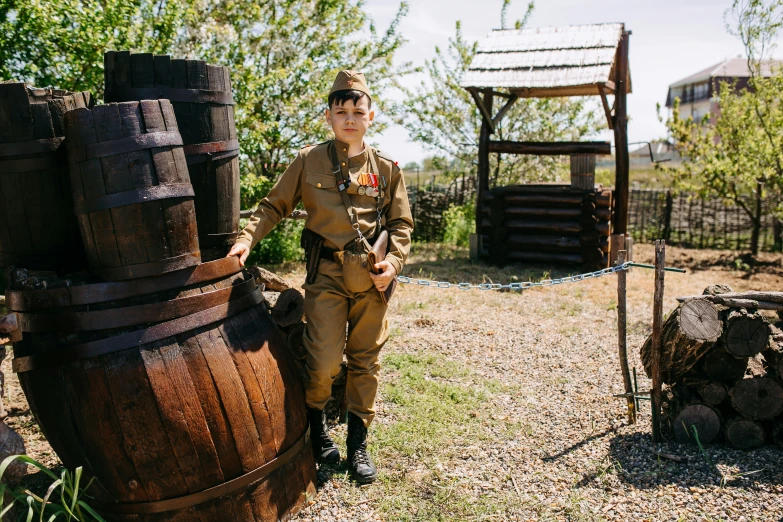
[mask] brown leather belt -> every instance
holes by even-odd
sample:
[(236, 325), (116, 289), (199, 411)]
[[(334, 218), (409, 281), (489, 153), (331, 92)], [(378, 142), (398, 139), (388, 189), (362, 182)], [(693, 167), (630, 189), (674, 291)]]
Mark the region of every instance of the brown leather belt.
[(187, 508), (229, 495), (234, 492), (247, 487), (256, 482), (263, 479), (290, 462), (306, 447), (310, 439), (310, 431), (308, 426), (305, 432), (292, 446), (275, 458), (258, 468), (250, 472), (216, 486), (191, 494), (175, 498), (149, 502), (127, 503), (95, 503), (100, 510), (116, 514), (151, 514)]
[(249, 273), (245, 273), (246, 279), (240, 284), (221, 289), (163, 302), (103, 310), (79, 312), (49, 313), (40, 314), (18, 313), (19, 328), (24, 332), (67, 332), (100, 330), (126, 327), (174, 319), (216, 306), (249, 294), (256, 289), (255, 279)]
[(148, 328), (78, 345), (63, 346), (59, 350), (13, 358), (12, 367), (14, 372), (20, 373), (63, 364), (84, 359), (110, 354), (170, 337), (217, 322), (238, 314), (263, 302), (265, 298), (259, 287), (255, 291), (238, 299), (183, 317), (155, 325)]
[[(120, 300), (193, 285), (234, 275), (242, 270), (238, 256), (222, 258), (185, 269), (156, 276), (128, 281), (101, 283), (42, 290), (10, 290), (6, 292), (6, 307), (12, 311), (29, 311), (92, 304)], [(0, 253), (0, 261), (5, 259)], [(8, 259), (18, 259), (18, 255)]]
[(199, 251), (157, 261), (119, 267), (101, 268), (92, 269), (93, 273), (103, 278), (110, 280), (125, 280), (137, 278), (153, 276), (185, 268), (199, 264), (201, 259)]
[(154, 148), (179, 146), (183, 144), (181, 134), (177, 131), (162, 131), (132, 136), (86, 145), (67, 148), (69, 163), (78, 163), (83, 161)]

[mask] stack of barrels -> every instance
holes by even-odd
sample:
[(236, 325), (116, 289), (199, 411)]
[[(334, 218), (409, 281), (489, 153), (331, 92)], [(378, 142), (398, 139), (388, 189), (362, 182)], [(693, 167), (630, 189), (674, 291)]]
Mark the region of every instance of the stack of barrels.
[[(116, 520), (203, 521), (283, 520), (299, 509), (314, 490), (315, 468), (305, 414), (303, 390), (282, 331), (274, 323), (255, 277), (240, 267), (238, 258), (224, 256), (239, 231), (237, 148), (227, 69), (168, 57), (107, 53), (107, 96), (139, 98), (91, 107), (87, 102), (63, 112), (56, 151), (43, 151), (31, 146), (3, 148), (21, 159), (36, 153), (57, 164), (51, 175), (64, 186), (68, 208), (61, 214), (77, 224), (78, 235), (61, 238), (68, 248), (78, 246), (85, 254), (87, 266), (75, 271), (53, 255), (48, 262), (33, 265), (30, 258), (14, 257), (8, 272), (7, 308), (16, 313), (23, 339), (15, 343), (13, 365), (40, 428), (66, 467), (81, 467), (96, 480), (94, 493), (101, 511)], [(207, 73), (207, 83), (181, 79), (178, 63)], [(31, 209), (15, 225), (30, 221)], [(200, 125), (211, 126), (215, 131), (207, 136)], [(202, 236), (210, 253), (205, 259)], [(31, 189), (44, 193), (39, 183)]]
[(613, 205), (613, 191), (599, 187), (588, 189), (558, 184), (532, 184), (496, 187), (482, 198), (480, 228), (479, 232), (482, 236), (482, 256), (501, 267), (511, 261), (582, 265), (589, 269), (606, 268), (609, 264), (609, 251)]

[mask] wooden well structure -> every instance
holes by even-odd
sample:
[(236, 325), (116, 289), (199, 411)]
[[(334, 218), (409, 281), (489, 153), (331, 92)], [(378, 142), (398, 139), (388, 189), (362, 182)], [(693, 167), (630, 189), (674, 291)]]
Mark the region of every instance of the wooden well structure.
[[(482, 116), (478, 156), (478, 190), (476, 207), (477, 257), (501, 266), (511, 261), (577, 264), (593, 268), (608, 267), (615, 252), (623, 247), (627, 232), (629, 173), (626, 97), (631, 88), (628, 54), (630, 33), (622, 23), (599, 24), (527, 29), (493, 30), (482, 43), (461, 85), (470, 92)], [(600, 96), (609, 127), (614, 133), (616, 168), (615, 186), (611, 188), (596, 187), (594, 181), (596, 155), (611, 155), (610, 142), (518, 142), (493, 140), (497, 126), (515, 102), (521, 98), (587, 96)], [(569, 155), (571, 164), (571, 182), (567, 184), (526, 184), (489, 188), (490, 153), (506, 154)], [(613, 107), (609, 103), (608, 96), (614, 97)]]

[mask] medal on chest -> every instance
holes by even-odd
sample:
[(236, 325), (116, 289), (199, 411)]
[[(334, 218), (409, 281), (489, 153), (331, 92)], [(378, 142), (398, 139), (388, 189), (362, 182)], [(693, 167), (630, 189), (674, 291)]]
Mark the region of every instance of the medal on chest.
[(359, 174), (358, 179), (359, 188), (357, 190), (358, 194), (373, 197), (378, 197), (380, 193), (379, 188), (379, 175), (369, 172), (364, 172)]

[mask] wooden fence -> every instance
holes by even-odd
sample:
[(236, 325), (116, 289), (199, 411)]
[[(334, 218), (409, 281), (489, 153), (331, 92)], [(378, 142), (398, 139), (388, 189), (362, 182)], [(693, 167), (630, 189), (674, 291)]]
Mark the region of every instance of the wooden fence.
[[(691, 248), (709, 248), (739, 250), (749, 250), (752, 231), (752, 223), (746, 213), (739, 207), (725, 204), (720, 200), (709, 198), (703, 198), (691, 193), (673, 194), (669, 189), (653, 188), (632, 188), (630, 192), (629, 215), (629, 231), (637, 242), (646, 242), (664, 238), (669, 244)], [(772, 250), (775, 242), (775, 227), (771, 215), (763, 219), (759, 245), (761, 250)]]
[(433, 242), (443, 240), (445, 229), (444, 213), (452, 205), (461, 205), (467, 202), (474, 203), (475, 191), (473, 184), (460, 179), (453, 180), (448, 186), (438, 185), (434, 182), (423, 184), (414, 184), (407, 187), (409, 200), (415, 225), (413, 235), (414, 240)]

